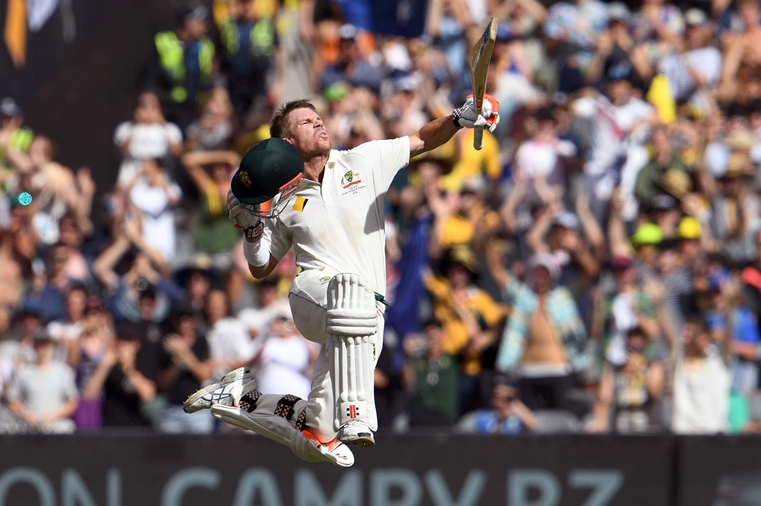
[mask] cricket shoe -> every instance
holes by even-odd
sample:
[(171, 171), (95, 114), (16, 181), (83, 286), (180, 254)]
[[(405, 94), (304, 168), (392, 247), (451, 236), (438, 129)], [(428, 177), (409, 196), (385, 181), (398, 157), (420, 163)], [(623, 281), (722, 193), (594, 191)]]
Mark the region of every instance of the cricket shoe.
[(369, 427), (363, 422), (354, 420), (347, 422), (340, 427), (337, 434), (337, 439), (346, 444), (351, 444), (366, 447), (374, 446), (375, 442), (373, 433)]
[(336, 438), (326, 443), (320, 442), (317, 437), (308, 430), (305, 429), (301, 431), (302, 435), (318, 449), (322, 455), (322, 459), (335, 465), (342, 467), (351, 467), (354, 463), (354, 456), (350, 449), (342, 442)]
[(318, 437), (306, 429), (300, 431), (290, 422), (281, 416), (270, 414), (269, 415), (250, 413), (238, 407), (215, 404), (209, 409), (214, 417), (236, 427), (246, 430), (255, 432), (290, 447), (295, 455), (309, 462), (325, 461), (341, 467), (351, 467), (354, 463), (354, 456), (350, 449), (344, 444), (336, 439), (326, 442), (321, 442)]
[(220, 404), (228, 406), (236, 406), (245, 394), (256, 389), (256, 381), (253, 377), (249, 368), (245, 367), (241, 367), (226, 374), (219, 382), (208, 385), (189, 396), (187, 400), (183, 403), (183, 408), (186, 413), (193, 413), (205, 409), (209, 409), (215, 404)]

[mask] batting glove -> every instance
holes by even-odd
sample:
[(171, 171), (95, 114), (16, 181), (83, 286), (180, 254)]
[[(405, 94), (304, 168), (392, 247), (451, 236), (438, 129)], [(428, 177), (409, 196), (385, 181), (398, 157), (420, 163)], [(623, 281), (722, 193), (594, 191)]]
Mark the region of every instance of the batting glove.
[(259, 240), (264, 232), (264, 225), (262, 219), (254, 214), (239, 201), (234, 195), (232, 189), (228, 191), (227, 202), (228, 218), (236, 229), (243, 230), (248, 240), (251, 241)]
[(493, 97), (485, 93), (482, 105), (482, 111), (480, 115), (476, 112), (474, 99), (472, 94), (470, 94), (462, 107), (458, 108), (453, 111), (453, 121), (458, 128), (469, 128), (482, 127), (492, 132), (496, 129), (500, 119), (499, 112), (499, 102)]

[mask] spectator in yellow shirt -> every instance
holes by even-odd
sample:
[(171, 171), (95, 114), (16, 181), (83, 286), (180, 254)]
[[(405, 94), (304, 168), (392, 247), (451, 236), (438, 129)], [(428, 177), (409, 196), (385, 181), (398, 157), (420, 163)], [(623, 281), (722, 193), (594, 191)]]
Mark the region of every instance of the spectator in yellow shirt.
[(443, 323), (445, 334), (443, 345), (444, 353), (461, 356), (462, 371), (461, 384), (462, 412), (478, 408), (481, 396), (478, 376), (482, 368), (482, 355), (495, 341), (496, 333), (504, 315), (501, 308), (488, 293), (478, 288), (475, 284), (479, 274), (476, 258), (468, 247), (457, 247), (446, 252), (443, 265), (443, 278), (437, 278), (430, 275), (425, 277), (425, 284), (434, 301), (433, 310), (434, 317)]

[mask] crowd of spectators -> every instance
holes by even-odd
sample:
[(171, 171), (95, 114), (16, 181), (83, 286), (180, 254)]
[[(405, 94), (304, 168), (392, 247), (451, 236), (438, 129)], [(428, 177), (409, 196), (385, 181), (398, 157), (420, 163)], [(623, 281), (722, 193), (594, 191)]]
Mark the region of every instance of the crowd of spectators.
[(464, 432), (737, 433), (761, 431), (759, 384), (761, 286), (761, 43), (761, 9), (757, 0), (667, 1), (428, 0), (423, 35), (408, 39), (369, 31), (351, 3), (327, 0), (220, 0), (180, 8), (174, 29), (157, 33), (136, 87), (134, 112), (110, 130), (122, 164), (112, 167), (113, 187), (97, 189), (87, 167), (72, 170), (56, 161), (55, 142), (25, 123), (20, 106), (10, 96), (0, 100), (0, 417), (0, 432), (67, 432), (107, 429), (205, 433), (225, 430), (206, 412), (187, 416), (180, 406), (189, 394), (235, 367), (252, 366), (263, 392), (307, 394), (311, 365), (320, 349), (297, 334), (288, 308), (287, 291), (297, 272), (292, 256), (286, 256), (271, 277), (257, 282), (248, 273), (239, 233), (227, 222), (225, 201), (230, 179), (247, 148), (268, 136), (269, 118), (279, 103), (309, 97), (324, 119), (336, 149), (349, 149), (365, 141), (408, 135), (433, 118), (449, 114), (469, 93), (468, 53), (492, 14), (501, 19), (486, 89), (501, 103), (501, 122), (494, 134), (484, 132), (483, 150), (474, 150), (472, 130), (462, 129), (448, 144), (417, 158), (398, 174), (386, 197), (387, 300), (385, 345), (374, 377), (380, 424), (397, 432), (423, 427)]

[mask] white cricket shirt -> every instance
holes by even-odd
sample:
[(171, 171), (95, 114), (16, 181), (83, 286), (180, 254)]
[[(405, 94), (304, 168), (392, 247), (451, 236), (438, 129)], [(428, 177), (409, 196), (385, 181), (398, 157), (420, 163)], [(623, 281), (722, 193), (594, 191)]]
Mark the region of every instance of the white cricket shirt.
[(409, 137), (388, 140), (370, 141), (348, 151), (332, 150), (325, 168), (322, 184), (303, 178), (297, 191), (289, 200), (284, 210), (271, 224), (271, 254), (279, 261), (293, 244), (297, 266), (303, 270), (318, 269), (326, 271), (326, 276), (346, 272), (358, 274), (372, 285), (373, 291), (385, 295), (386, 282), (384, 212), (384, 196), (398, 171), (409, 163), (410, 153)]

